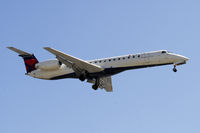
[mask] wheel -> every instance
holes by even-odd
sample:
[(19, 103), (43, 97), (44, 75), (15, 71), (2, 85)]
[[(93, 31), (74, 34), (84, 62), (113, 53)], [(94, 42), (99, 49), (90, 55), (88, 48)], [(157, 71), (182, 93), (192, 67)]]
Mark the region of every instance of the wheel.
[(97, 85), (93, 85), (92, 87), (95, 91), (96, 89), (97, 91), (98, 87)]
[(177, 69), (175, 68), (172, 69), (174, 70), (172, 71), (177, 72)]
[(79, 80), (84, 81), (85, 80), (85, 76), (84, 75), (80, 75)]

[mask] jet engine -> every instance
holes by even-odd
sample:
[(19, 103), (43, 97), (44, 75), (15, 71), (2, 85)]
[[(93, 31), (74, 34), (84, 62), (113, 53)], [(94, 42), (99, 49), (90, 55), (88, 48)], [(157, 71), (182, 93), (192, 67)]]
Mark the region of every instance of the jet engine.
[(36, 69), (40, 69), (45, 71), (54, 70), (58, 70), (60, 67), (62, 63), (57, 60), (50, 60), (46, 61), (38, 63), (35, 65)]

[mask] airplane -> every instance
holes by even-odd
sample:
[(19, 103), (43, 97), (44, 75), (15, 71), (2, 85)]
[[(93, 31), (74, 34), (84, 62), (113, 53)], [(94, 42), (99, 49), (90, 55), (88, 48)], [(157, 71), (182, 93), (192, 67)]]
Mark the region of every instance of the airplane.
[(160, 66), (173, 64), (173, 71), (177, 73), (177, 66), (185, 64), (190, 59), (186, 57), (178, 54), (172, 53), (166, 50), (162, 50), (137, 54), (132, 54), (121, 56), (112, 57), (92, 60), (87, 61), (74, 57), (70, 55), (49, 47), (44, 47), (45, 50), (56, 56), (56, 59), (39, 62), (36, 57), (32, 54), (23, 51), (13, 47), (6, 47), (9, 49), (19, 54), (22, 59), (23, 57), (27, 73), (25, 74), (35, 78), (50, 80), (54, 80), (68, 78), (75, 78), (83, 81), (87, 80), (87, 82), (92, 83), (92, 87), (95, 91), (99, 88), (104, 89), (108, 92), (113, 92), (111, 76), (127, 70), (138, 69), (143, 68)]

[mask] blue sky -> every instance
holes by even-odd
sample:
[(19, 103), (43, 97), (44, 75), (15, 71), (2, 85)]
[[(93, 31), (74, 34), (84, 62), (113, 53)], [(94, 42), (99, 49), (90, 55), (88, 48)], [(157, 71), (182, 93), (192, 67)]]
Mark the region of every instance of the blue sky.
[[(23, 0), (14, 1), (8, 0), (0, 0), (0, 28), (1, 76), (0, 81), (1, 85), (0, 90), (0, 132), (3, 133), (53, 133), (57, 132), (62, 133), (70, 132), (73, 133), (81, 132), (90, 133), (120, 133), (122, 132), (131, 133), (135, 132), (140, 133), (178, 133), (176, 132), (186, 133), (190, 132), (195, 133), (200, 133), (200, 108), (199, 104), (200, 98), (199, 76), (200, 24), (200, 1), (196, 0), (125, 0), (121, 1), (117, 0), (103, 0), (99, 1), (91, 0), (56, 1), (38, 0), (31, 1)], [(113, 81), (114, 93), (107, 93), (102, 90), (95, 91), (91, 89), (91, 84), (85, 83), (72, 79), (67, 79), (55, 81), (50, 81), (35, 79), (24, 75), (25, 71), (23, 61), (14, 53), (5, 48), (8, 46), (13, 46), (35, 54), (39, 61), (55, 57), (43, 49), (44, 46), (50, 46), (77, 57), (86, 60), (128, 54), (165, 49), (181, 54), (190, 58), (188, 64), (178, 67), (178, 72), (173, 74), (172, 70), (173, 66), (167, 66), (129, 71), (113, 76)]]

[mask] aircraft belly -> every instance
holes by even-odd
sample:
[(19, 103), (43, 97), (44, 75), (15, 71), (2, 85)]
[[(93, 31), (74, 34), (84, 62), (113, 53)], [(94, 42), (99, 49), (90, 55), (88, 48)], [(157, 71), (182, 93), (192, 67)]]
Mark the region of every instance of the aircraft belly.
[(44, 79), (51, 79), (52, 77), (56, 77), (61, 75), (65, 75), (73, 72), (69, 71), (59, 70), (53, 71), (49, 71), (35, 70), (36, 71), (32, 71), (32, 72), (27, 75), (29, 75), (35, 78)]

